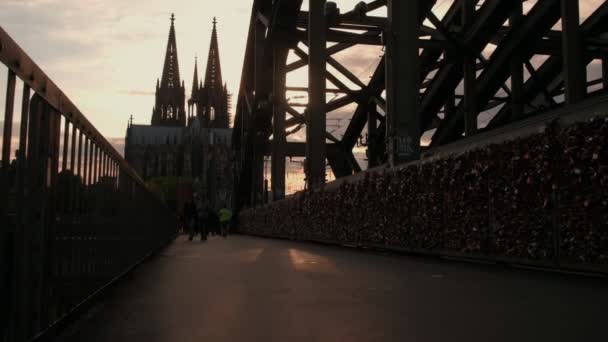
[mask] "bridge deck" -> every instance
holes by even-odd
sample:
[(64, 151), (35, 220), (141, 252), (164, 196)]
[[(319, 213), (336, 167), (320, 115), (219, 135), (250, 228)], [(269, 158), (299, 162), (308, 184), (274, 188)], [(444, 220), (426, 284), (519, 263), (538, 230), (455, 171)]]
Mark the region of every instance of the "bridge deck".
[(64, 335), (63, 341), (388, 341), (591, 341), (605, 338), (605, 311), (608, 306), (608, 293), (605, 281), (601, 280), (504, 269), (407, 257), (378, 255), (331, 247), (237, 236), (227, 240), (213, 239), (206, 243), (190, 242), (180, 238), (157, 258), (140, 267), (131, 279), (120, 285), (106, 301), (101, 303)]

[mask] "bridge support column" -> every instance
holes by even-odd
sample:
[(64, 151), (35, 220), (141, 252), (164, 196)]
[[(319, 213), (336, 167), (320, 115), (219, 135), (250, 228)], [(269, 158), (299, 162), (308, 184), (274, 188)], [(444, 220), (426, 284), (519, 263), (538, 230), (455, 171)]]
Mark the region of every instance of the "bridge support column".
[(571, 104), (579, 102), (584, 99), (586, 92), (586, 68), (583, 62), (582, 45), (582, 38), (579, 21), (580, 20), (579, 7), (579, 0), (561, 0), (562, 26), (562, 46), (564, 65), (563, 64), (565, 87), (565, 99), (567, 104)]
[(273, 52), (273, 137), (271, 174), (272, 172), (272, 196), (274, 201), (280, 200), (285, 197), (286, 161), (285, 163), (286, 153), (286, 135), (285, 131), (286, 115), (285, 107), (286, 103), (286, 73), (285, 66), (289, 49), (280, 46), (276, 46)]
[[(476, 76), (477, 72), (476, 63), (476, 56), (470, 54), (470, 50), (466, 49), (463, 64), (464, 86), (464, 130), (466, 137), (475, 134), (478, 128), (477, 117), (476, 84)], [(472, 0), (462, 0), (462, 18), (463, 26), (466, 30), (473, 22), (475, 14), (476, 1)]]
[(309, 188), (314, 188), (325, 184), (326, 134), (326, 32), (325, 0), (309, 0), (309, 40), (308, 44), (309, 48), (309, 102), (306, 115), (306, 133), (307, 138), (306, 149), (306, 161), (305, 165), (307, 182)]
[[(511, 68), (511, 121), (515, 121), (519, 119), (523, 116), (523, 93), (524, 77), (523, 62), (519, 53), (517, 53), (512, 59), (510, 68)], [(517, 8), (510, 18), (510, 26), (514, 27), (520, 24), (523, 19), (523, 2), (518, 2)]]
[(379, 158), (377, 142), (378, 126), (376, 103), (372, 101), (368, 105), (367, 113), (368, 111), (368, 137), (367, 141), (368, 145), (368, 167), (371, 168), (375, 167), (379, 165)]
[(264, 185), (264, 153), (265, 138), (263, 132), (261, 132), (258, 123), (262, 121), (262, 118), (268, 108), (267, 101), (267, 93), (265, 87), (268, 72), (264, 62), (265, 56), (266, 28), (264, 24), (258, 20), (255, 25), (255, 67), (254, 72), (255, 80), (254, 84), (255, 90), (255, 97), (252, 122), (250, 123), (254, 129), (252, 131), (254, 135), (252, 138), (253, 142), (252, 170), (251, 203), (255, 206), (263, 203)]
[(388, 27), (386, 35), (386, 71), (387, 111), (386, 115), (387, 125), (387, 148), (389, 163), (393, 166), (411, 160), (419, 159), (420, 153), (420, 120), (418, 110), (418, 101), (420, 88), (419, 45), (418, 39), (419, 27), (419, 1), (388, 0), (387, 4), (388, 12)]

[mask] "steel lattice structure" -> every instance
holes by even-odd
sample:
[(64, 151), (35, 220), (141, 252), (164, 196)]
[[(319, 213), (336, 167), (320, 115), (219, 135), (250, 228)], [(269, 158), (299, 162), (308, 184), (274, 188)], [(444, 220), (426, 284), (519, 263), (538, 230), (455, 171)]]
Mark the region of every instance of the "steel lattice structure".
[[(305, 157), (306, 182), (309, 187), (316, 187), (325, 183), (325, 163), (326, 159), (337, 179), (362, 171), (352, 151), (366, 128), (369, 136), (368, 154), (371, 166), (387, 163), (392, 166), (419, 158), (421, 149), (419, 142), (423, 133), (430, 137), (430, 147), (439, 146), (540, 113), (552, 108), (574, 104), (608, 90), (608, 3), (604, 2), (579, 25), (579, 0), (506, 1), (502, 0), (453, 0), (446, 12), (439, 14), (437, 7), (445, 2), (430, 0), (411, 1), (381, 0), (359, 3), (354, 9), (341, 13), (337, 4), (323, 0), (308, 0), (308, 11), (303, 11), (303, 0), (255, 0), (253, 7), (235, 120), (233, 145), (237, 152), (238, 196), (244, 206), (261, 204), (264, 190), (263, 156), (272, 156), (272, 193), (276, 201), (285, 195), (285, 156)], [(368, 83), (364, 81), (332, 56), (357, 45), (385, 46), (385, 53)], [(286, 79), (289, 72), (308, 66), (308, 102), (304, 113), (297, 111), (286, 99)], [(327, 131), (326, 122), (328, 113), (354, 103), (358, 105), (343, 136), (340, 140)], [(286, 136), (302, 126), (306, 126), (306, 143), (287, 142)], [(595, 79), (587, 79), (587, 66), (594, 61), (601, 64), (601, 74)], [(478, 123), (480, 113), (492, 113), (486, 127), (481, 128)], [(326, 93), (340, 94), (334, 101), (326, 101)], [(387, 16), (373, 16), (383, 9)], [(300, 59), (287, 61), (290, 53)], [(326, 82), (333, 85), (335, 89), (327, 89)], [(344, 78), (357, 88), (345, 84)]]

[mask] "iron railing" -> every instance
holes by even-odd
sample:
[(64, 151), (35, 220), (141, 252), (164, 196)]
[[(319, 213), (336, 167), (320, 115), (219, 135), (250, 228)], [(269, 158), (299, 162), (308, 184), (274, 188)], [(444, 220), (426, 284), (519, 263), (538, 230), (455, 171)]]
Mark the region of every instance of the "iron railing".
[[(26, 341), (43, 335), (61, 323), (97, 293), (172, 239), (176, 232), (175, 216), (147, 187), (121, 156), (74, 104), (0, 26), (0, 61), (8, 69), (0, 178), (0, 341)], [(20, 119), (14, 118), (16, 83), (23, 84)], [(20, 126), (19, 130), (13, 131), (13, 126)]]

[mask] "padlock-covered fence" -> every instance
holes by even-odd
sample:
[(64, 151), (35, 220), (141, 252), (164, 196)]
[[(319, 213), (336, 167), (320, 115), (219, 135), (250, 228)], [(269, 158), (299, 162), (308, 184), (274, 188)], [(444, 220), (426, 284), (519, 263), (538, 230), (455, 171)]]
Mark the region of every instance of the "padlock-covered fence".
[(463, 257), (569, 270), (608, 273), (608, 117), (597, 116), (577, 123), (561, 124), (553, 120), (540, 132), (454, 154), (445, 154), (392, 170), (369, 172), (355, 181), (346, 181), (322, 190), (301, 193), (270, 205), (240, 212), (240, 232), (264, 236), (334, 243), (443, 256)]

